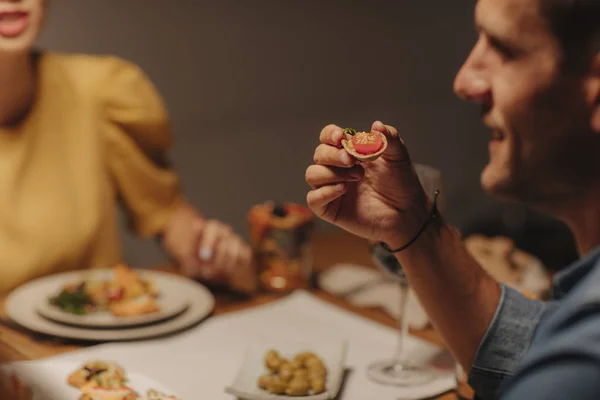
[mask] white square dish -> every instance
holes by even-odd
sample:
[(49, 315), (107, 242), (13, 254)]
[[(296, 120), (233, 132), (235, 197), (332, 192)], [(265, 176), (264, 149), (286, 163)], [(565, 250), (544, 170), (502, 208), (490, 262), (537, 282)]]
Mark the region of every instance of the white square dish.
[[(313, 400), (330, 400), (336, 397), (341, 387), (344, 378), (347, 347), (346, 342), (312, 342), (272, 341), (261, 341), (251, 344), (247, 351), (241, 367), (233, 383), (225, 388), (226, 392), (245, 400), (288, 400), (292, 399)], [(306, 351), (314, 352), (323, 362), (327, 369), (326, 388), (325, 392), (319, 394), (302, 396), (280, 395), (271, 394), (259, 387), (258, 382), (259, 377), (267, 372), (264, 361), (266, 353), (272, 349), (276, 350), (284, 357), (290, 359), (296, 354)]]

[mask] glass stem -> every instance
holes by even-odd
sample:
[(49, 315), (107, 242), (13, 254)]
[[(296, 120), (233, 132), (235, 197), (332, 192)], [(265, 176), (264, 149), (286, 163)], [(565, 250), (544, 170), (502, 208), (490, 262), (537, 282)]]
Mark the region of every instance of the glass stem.
[(394, 359), (397, 364), (402, 364), (404, 356), (404, 346), (405, 342), (408, 332), (409, 325), (406, 317), (408, 295), (409, 291), (409, 287), (407, 282), (401, 282), (399, 286), (400, 294), (399, 299), (400, 297), (400, 315), (398, 319), (398, 325), (399, 333), (397, 345)]

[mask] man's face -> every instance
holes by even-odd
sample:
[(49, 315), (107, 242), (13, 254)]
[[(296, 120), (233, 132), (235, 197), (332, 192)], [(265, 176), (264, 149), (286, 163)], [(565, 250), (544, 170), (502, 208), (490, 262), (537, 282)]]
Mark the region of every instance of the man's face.
[(17, 53), (28, 52), (32, 47), (39, 34), (44, 18), (46, 0), (0, 0), (0, 53)]
[(540, 14), (538, 0), (478, 0), (475, 17), (479, 38), (470, 55), (456, 77), (455, 92), (464, 99), (474, 101), (481, 105), (483, 122), (493, 131), (489, 145), (490, 159), (481, 176), (482, 187), (488, 192), (512, 200), (517, 200), (539, 205), (555, 202), (572, 195), (573, 188), (583, 187), (596, 172), (591, 162), (598, 158), (598, 136), (591, 129), (590, 118), (594, 104), (584, 94), (584, 77), (563, 67), (563, 54), (560, 44), (550, 31), (549, 22)]

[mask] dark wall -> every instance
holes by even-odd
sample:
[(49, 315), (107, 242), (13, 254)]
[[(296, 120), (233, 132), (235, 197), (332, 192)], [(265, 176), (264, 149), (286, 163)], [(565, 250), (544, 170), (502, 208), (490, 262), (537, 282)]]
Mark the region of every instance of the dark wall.
[[(490, 202), (479, 189), (479, 173), (487, 158), (488, 133), (478, 120), (478, 108), (461, 103), (452, 92), (453, 77), (475, 40), (472, 18), (473, 1), (404, 1), (216, 0), (101, 0), (62, 0), (51, 2), (49, 20), (39, 44), (51, 50), (119, 55), (141, 65), (164, 96), (173, 120), (177, 142), (171, 154), (181, 175), (186, 194), (206, 215), (223, 219), (245, 234), (247, 209), (253, 204), (271, 199), (304, 202), (307, 187), (304, 181), (304, 169), (310, 164), (320, 129), (329, 122), (366, 129), (376, 118), (398, 127), (411, 150), (414, 160), (440, 168), (444, 176), (449, 218), (460, 226), (474, 210)], [(127, 261), (138, 265), (160, 261), (156, 246), (125, 236)]]

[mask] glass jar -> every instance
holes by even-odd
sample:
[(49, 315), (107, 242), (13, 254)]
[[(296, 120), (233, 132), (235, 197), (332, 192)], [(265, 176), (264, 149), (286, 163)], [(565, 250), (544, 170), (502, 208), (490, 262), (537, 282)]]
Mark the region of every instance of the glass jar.
[(310, 287), (313, 259), (310, 239), (313, 228), (313, 213), (306, 207), (292, 203), (282, 203), (269, 202), (252, 207), (249, 212), (249, 219), (251, 231), (251, 243), (256, 261), (259, 283), (262, 289), (275, 292), (288, 292), (299, 289), (306, 289)]

